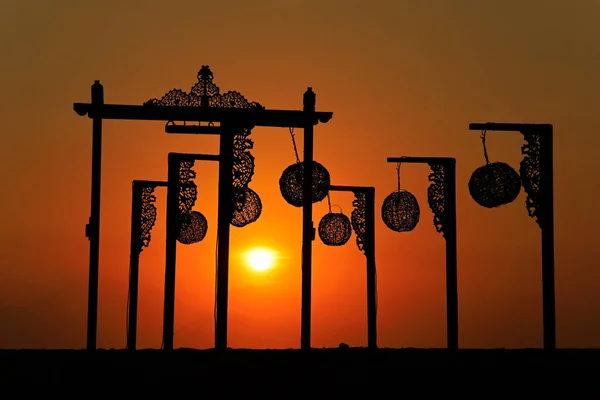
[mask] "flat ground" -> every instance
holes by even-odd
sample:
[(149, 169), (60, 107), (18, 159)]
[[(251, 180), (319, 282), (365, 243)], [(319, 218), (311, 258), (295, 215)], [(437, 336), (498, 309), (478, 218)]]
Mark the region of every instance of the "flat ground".
[[(398, 389), (404, 384), (410, 386), (415, 373), (406, 369), (429, 367), (473, 367), (477, 368), (498, 367), (505, 369), (501, 376), (509, 373), (552, 381), (555, 376), (567, 377), (562, 373), (534, 371), (546, 367), (600, 367), (600, 350), (557, 350), (551, 353), (536, 349), (516, 350), (460, 350), (454, 352), (442, 349), (382, 349), (371, 351), (361, 348), (345, 349), (314, 349), (307, 353), (296, 350), (229, 350), (221, 355), (214, 350), (179, 349), (169, 353), (158, 350), (140, 350), (133, 352), (122, 350), (99, 350), (95, 352), (80, 350), (0, 350), (0, 385), (17, 384), (22, 387), (26, 382), (63, 384), (80, 386), (93, 385), (100, 388), (110, 385), (124, 386), (130, 383), (144, 386), (176, 382), (183, 385), (190, 384), (201, 390), (219, 390), (220, 394), (243, 389), (247, 395), (257, 390), (262, 398), (270, 392), (316, 390), (320, 392), (343, 389), (352, 391), (354, 387), (374, 385), (379, 388), (390, 387)], [(422, 390), (434, 390), (438, 383), (459, 377), (466, 377), (464, 373), (441, 374), (428, 372), (426, 380), (416, 377)], [(499, 372), (476, 371), (467, 375), (476, 380), (499, 376)], [(568, 379), (590, 374), (567, 373)]]

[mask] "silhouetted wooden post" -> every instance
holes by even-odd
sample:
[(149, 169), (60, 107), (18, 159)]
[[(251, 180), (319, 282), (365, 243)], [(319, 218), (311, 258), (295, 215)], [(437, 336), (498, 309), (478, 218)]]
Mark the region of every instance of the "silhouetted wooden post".
[[(144, 215), (144, 208), (151, 205), (145, 205), (144, 201), (153, 201), (154, 197), (151, 199), (144, 199), (144, 191), (148, 191), (148, 195), (152, 195), (152, 191), (157, 187), (167, 187), (167, 182), (155, 181), (133, 180), (132, 185), (132, 206), (130, 248), (130, 262), (127, 317), (127, 350), (136, 350), (137, 344), (137, 325), (138, 303), (139, 277), (139, 263), (140, 255), (144, 247), (148, 246), (150, 241), (150, 231), (155, 221), (155, 215)], [(143, 230), (144, 222), (148, 223), (147, 232)], [(154, 220), (146, 220), (150, 218)]]
[(544, 349), (551, 350), (556, 348), (555, 286), (554, 269), (554, 228), (553, 177), (553, 126), (549, 124), (507, 123), (470, 123), (469, 130), (492, 131), (510, 131), (522, 133), (526, 143), (522, 148), (524, 158), (521, 164), (521, 179), (528, 195), (527, 206), (530, 217), (535, 218), (541, 230), (542, 255), (543, 329)]
[(447, 334), (447, 348), (452, 349), (458, 349), (459, 345), (458, 310), (457, 255), (456, 214), (456, 162), (454, 158), (446, 157), (389, 157), (386, 162), (393, 163), (424, 163), (429, 165), (432, 170), (429, 180), (433, 182), (429, 190), (438, 191), (437, 185), (442, 184), (443, 198), (442, 203), (428, 192), (428, 201), (431, 209), (434, 214), (434, 224), (437, 231), (442, 233), (446, 243), (446, 282)]
[[(92, 121), (92, 168), (91, 201), (91, 211), (89, 222), (86, 226), (86, 236), (90, 242), (89, 265), (88, 300), (87, 339), (87, 350), (95, 350), (97, 341), (98, 290), (99, 262), (100, 215), (101, 185), (102, 130), (102, 118), (94, 117)], [(103, 87), (97, 79), (91, 88), (91, 105), (93, 108), (102, 106), (104, 103), (104, 96)]]
[(233, 211), (232, 206), (233, 189), (232, 182), (233, 160), (234, 130), (222, 124), (223, 130), (219, 137), (220, 147), (219, 177), (218, 186), (218, 225), (217, 230), (218, 243), (217, 278), (215, 339), (215, 348), (222, 351), (227, 349), (228, 304), (228, 284), (230, 245), (230, 225)]
[[(301, 349), (308, 350), (311, 348), (311, 321), (312, 293), (312, 242), (315, 237), (314, 225), (312, 219), (312, 196), (313, 174), (313, 147), (314, 145), (313, 118), (308, 118), (304, 127), (304, 166), (302, 220), (302, 279), (301, 302)], [(310, 86), (304, 94), (303, 101), (303, 111), (312, 117), (315, 111), (316, 101), (316, 96)]]
[(168, 351), (173, 349), (175, 293), (176, 259), (177, 239), (179, 227), (179, 212), (178, 208), (180, 187), (179, 177), (180, 161), (180, 156), (171, 152), (168, 156), (168, 181), (166, 223), (166, 248), (165, 255), (166, 259), (165, 268), (164, 299), (163, 322), (163, 348)]
[(365, 221), (365, 254), (367, 261), (367, 301), (368, 323), (368, 347), (371, 349), (377, 349), (377, 292), (376, 273), (375, 250), (375, 188), (371, 187), (365, 189), (366, 216)]
[(180, 224), (180, 192), (181, 188), (180, 179), (180, 173), (181, 163), (187, 160), (196, 160), (219, 161), (220, 157), (216, 155), (175, 153), (169, 153), (168, 158), (168, 181), (166, 229), (166, 252), (165, 275), (163, 327), (163, 346), (164, 350), (173, 350), (174, 342), (174, 322), (175, 300), (176, 260), (177, 238), (179, 234)]
[(377, 282), (376, 273), (375, 250), (375, 187), (353, 186), (331, 185), (330, 192), (336, 191), (343, 192), (351, 192), (355, 195), (354, 206), (354, 210), (352, 214), (352, 226), (355, 232), (358, 249), (363, 252), (366, 258), (367, 304), (367, 319), (368, 349), (377, 349)]

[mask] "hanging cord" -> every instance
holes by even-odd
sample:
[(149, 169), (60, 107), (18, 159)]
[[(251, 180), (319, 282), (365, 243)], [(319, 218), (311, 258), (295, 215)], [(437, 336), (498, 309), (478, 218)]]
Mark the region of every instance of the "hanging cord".
[(290, 127), (289, 130), (293, 146), (296, 159), (296, 162), (299, 163), (301, 162), (299, 158), (297, 147), (295, 139), (294, 127)]
[(328, 191), (327, 196), (327, 201), (328, 205), (329, 213), (333, 213), (332, 208), (332, 207), (336, 207), (339, 208), (339, 213), (343, 214), (343, 209), (341, 206), (334, 204), (332, 206), (330, 199), (330, 194)]
[(400, 169), (401, 163), (398, 162), (396, 166), (397, 176), (397, 191), (399, 192), (401, 191), (400, 178)]
[(482, 130), (481, 137), (483, 148), (486, 165), (489, 165), (490, 164), (487, 151), (486, 140), (486, 130)]

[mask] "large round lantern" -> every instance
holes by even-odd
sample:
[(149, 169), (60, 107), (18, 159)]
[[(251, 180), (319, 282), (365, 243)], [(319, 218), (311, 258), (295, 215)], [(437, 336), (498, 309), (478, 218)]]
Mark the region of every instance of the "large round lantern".
[(329, 212), (330, 213), (325, 214), (319, 223), (318, 228), (318, 234), (323, 243), (328, 246), (341, 246), (347, 243), (351, 236), (352, 228), (350, 220), (345, 214)]
[(250, 188), (246, 188), (236, 195), (236, 199), (232, 216), (231, 224), (236, 227), (243, 227), (258, 220), (262, 212), (262, 203), (258, 194)]
[(383, 221), (388, 228), (397, 232), (409, 232), (413, 230), (419, 222), (420, 214), (420, 208), (416, 198), (413, 194), (405, 190), (400, 190), (394, 192), (387, 196), (382, 205), (382, 217)]
[[(281, 193), (285, 201), (291, 205), (297, 207), (302, 207), (303, 199), (304, 162), (298, 162), (291, 165), (284, 170), (280, 178), (279, 183)], [(328, 171), (324, 166), (313, 160), (312, 187), (312, 203), (316, 203), (321, 201), (328, 195), (330, 184), (330, 175)]]
[(189, 245), (200, 242), (205, 238), (207, 232), (208, 226), (207, 220), (202, 213), (195, 211), (191, 211), (190, 213), (180, 215), (181, 228), (177, 239), (181, 244)]
[(480, 205), (487, 208), (495, 208), (513, 202), (519, 195), (521, 188), (521, 180), (519, 174), (509, 165), (503, 162), (492, 162), (478, 168), (474, 171), (469, 181), (468, 186), (471, 197)]

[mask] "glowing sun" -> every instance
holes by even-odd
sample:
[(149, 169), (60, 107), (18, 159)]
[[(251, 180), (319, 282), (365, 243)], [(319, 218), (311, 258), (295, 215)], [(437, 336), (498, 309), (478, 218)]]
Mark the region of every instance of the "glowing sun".
[(248, 266), (252, 269), (256, 271), (264, 271), (271, 268), (273, 266), (274, 256), (273, 252), (271, 250), (263, 248), (257, 248), (251, 250), (246, 253), (246, 259)]

